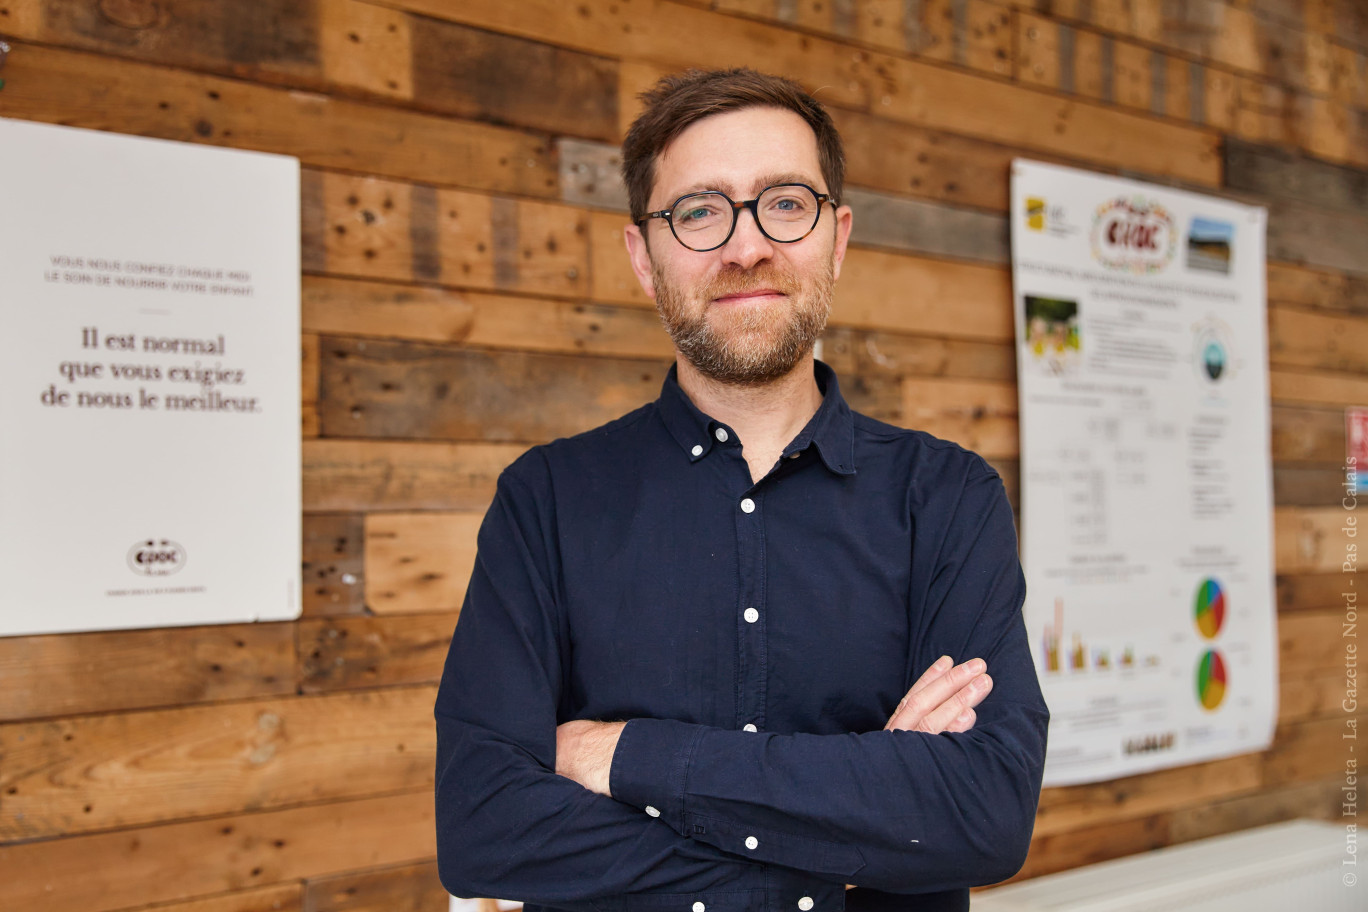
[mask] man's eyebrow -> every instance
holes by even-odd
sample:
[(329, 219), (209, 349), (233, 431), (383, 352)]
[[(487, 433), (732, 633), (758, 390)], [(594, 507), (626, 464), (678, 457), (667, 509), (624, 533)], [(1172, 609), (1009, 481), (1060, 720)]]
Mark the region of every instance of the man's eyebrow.
[(745, 192), (739, 191), (737, 186), (729, 181), (717, 179), (705, 179), (694, 181), (672, 197), (670, 205), (682, 196), (709, 191), (720, 191), (735, 200), (741, 195), (753, 197), (759, 194), (764, 188), (781, 184), (802, 183), (818, 189), (822, 181), (809, 175), (796, 172), (774, 172), (758, 177)]

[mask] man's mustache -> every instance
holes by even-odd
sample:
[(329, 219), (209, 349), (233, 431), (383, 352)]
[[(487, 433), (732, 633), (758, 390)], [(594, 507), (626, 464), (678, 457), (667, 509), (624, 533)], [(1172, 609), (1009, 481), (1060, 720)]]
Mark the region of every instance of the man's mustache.
[(712, 300), (729, 295), (741, 294), (760, 289), (771, 289), (787, 295), (792, 295), (801, 289), (800, 283), (792, 274), (776, 267), (772, 264), (761, 264), (748, 269), (734, 266), (727, 267), (709, 281), (703, 290), (703, 297), (707, 300)]

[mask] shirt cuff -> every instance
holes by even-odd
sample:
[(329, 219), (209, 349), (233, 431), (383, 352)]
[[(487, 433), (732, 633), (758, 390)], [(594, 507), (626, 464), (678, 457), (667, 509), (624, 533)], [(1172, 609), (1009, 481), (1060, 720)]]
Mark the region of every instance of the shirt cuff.
[(688, 836), (685, 826), (685, 786), (690, 763), (705, 730), (703, 726), (671, 720), (634, 719), (627, 722), (619, 737), (610, 768), (610, 793), (615, 800), (636, 807), (668, 824), (681, 835)]

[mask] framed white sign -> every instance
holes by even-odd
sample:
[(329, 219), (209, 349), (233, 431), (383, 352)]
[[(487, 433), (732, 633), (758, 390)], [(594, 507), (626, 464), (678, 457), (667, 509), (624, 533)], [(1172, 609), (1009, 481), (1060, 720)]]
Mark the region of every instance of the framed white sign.
[(0, 119), (0, 337), (5, 347), (0, 374), (0, 636), (295, 618), (300, 612), (300, 283), (299, 166), (292, 158)]

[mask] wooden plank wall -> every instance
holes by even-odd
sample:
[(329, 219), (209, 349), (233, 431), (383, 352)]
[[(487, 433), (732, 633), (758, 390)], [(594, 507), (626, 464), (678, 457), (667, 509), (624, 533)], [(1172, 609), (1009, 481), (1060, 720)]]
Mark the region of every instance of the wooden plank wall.
[(621, 253), (622, 198), (613, 149), (644, 87), (673, 67), (747, 64), (799, 78), (831, 107), (847, 139), (857, 233), (824, 349), (858, 407), (885, 420), (926, 428), (984, 451), (1016, 489), (1017, 429), (1007, 239), (1008, 161), (1018, 154), (1230, 195), (1270, 207), (1269, 309), (1282, 704), (1271, 751), (1044, 795), (1025, 877), (1298, 815), (1336, 816), (1343, 777), (1339, 468), (1344, 450), (1343, 406), (1368, 403), (1368, 10), (1354, 0), (477, 0), (0, 0), (0, 33), (13, 47), (1, 74), (0, 115), (297, 156), (303, 164), (305, 611), (298, 623), (0, 638), (0, 909), (232, 911), (444, 909), (433, 861), (431, 700), (473, 558), (473, 537), (498, 472), (526, 446), (592, 426), (655, 396), (670, 350)]

